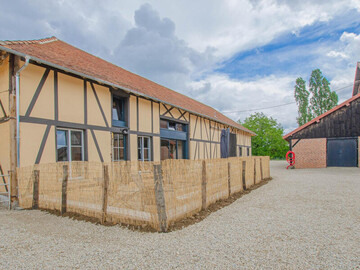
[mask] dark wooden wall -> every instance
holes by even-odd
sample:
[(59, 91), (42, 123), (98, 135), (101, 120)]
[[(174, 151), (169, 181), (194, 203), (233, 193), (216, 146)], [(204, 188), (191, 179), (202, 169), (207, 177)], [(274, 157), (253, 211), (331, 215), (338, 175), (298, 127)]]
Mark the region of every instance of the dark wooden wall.
[(316, 138), (322, 138), (345, 137), (353, 137), (360, 136), (360, 98), (351, 102), (349, 106), (345, 106), (330, 114), (321, 119), (318, 123), (316, 122), (294, 134), (289, 139)]

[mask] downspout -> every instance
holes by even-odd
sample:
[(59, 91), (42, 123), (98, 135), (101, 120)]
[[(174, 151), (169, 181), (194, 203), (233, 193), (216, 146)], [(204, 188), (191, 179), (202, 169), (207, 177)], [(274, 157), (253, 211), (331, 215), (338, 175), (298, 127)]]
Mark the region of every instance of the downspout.
[(28, 65), (31, 57), (27, 56), (25, 58), (25, 64), (16, 72), (15, 77), (16, 97), (16, 134), (17, 154), (17, 167), (20, 167), (20, 133), (19, 129), (20, 119), (20, 115), (19, 110), (20, 112), (20, 74)]

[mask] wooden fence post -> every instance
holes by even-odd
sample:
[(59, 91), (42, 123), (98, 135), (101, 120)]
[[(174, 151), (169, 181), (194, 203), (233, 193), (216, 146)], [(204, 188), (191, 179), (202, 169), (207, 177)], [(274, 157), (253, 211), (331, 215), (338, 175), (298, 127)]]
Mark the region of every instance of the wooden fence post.
[(207, 182), (206, 169), (206, 163), (204, 159), (202, 162), (202, 210), (205, 210), (206, 208), (206, 186)]
[(248, 189), (246, 187), (246, 177), (245, 179), (246, 175), (246, 161), (242, 161), (242, 178), (243, 190), (244, 190)]
[(162, 232), (166, 232), (167, 230), (167, 218), (166, 213), (165, 200), (163, 186), (162, 172), (161, 165), (154, 165), (154, 176), (155, 192), (155, 196), (157, 208), (159, 223), (160, 231)]
[(263, 167), (262, 158), (260, 158), (260, 168), (261, 178), (261, 182), (264, 178), (263, 177)]
[(254, 161), (254, 186), (256, 183), (256, 159), (254, 158), (253, 157)]
[(33, 173), (33, 196), (32, 209), (38, 209), (39, 207), (39, 172), (40, 174), (39, 170), (34, 170)]
[(67, 193), (68, 175), (68, 165), (63, 165), (63, 171), (62, 188), (62, 199), (61, 210), (61, 214), (62, 214), (66, 213), (67, 209)]
[(103, 195), (102, 212), (102, 216), (101, 223), (104, 224), (106, 220), (107, 211), (108, 197), (108, 190), (109, 178), (108, 165), (103, 165), (103, 178), (104, 182), (103, 189)]
[(232, 196), (231, 195), (231, 165), (229, 161), (228, 163), (228, 197)]

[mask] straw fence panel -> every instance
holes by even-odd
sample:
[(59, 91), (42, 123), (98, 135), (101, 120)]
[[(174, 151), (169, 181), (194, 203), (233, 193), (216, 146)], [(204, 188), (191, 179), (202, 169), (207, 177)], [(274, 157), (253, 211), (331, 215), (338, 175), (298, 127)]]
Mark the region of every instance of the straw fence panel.
[[(244, 182), (247, 190), (263, 179), (270, 178), (269, 157), (242, 157), (238, 158), (199, 160), (166, 160), (161, 162), (137, 162), (123, 161), (107, 163), (93, 162), (61, 162), (49, 164), (41, 164), (17, 169), (19, 185), (19, 203), (22, 208), (34, 208), (34, 201), (38, 199), (38, 208), (71, 212), (91, 217), (97, 218), (103, 222), (122, 223), (136, 225), (148, 225), (163, 231), (173, 223), (196, 213), (218, 200), (228, 198), (230, 194), (242, 191)], [(243, 179), (243, 164), (245, 164), (245, 179)], [(38, 188), (35, 188), (34, 182), (38, 183)]]
[(157, 228), (158, 226), (157, 208), (155, 198), (154, 187), (153, 164), (152, 162), (144, 163), (120, 161), (107, 164), (109, 167), (109, 187), (108, 194), (107, 217), (107, 221), (115, 223), (123, 223), (137, 225), (147, 224)]
[(162, 164), (164, 187), (165, 198), (167, 219), (169, 224), (175, 221), (192, 215), (195, 213), (200, 211), (202, 206), (202, 160), (164, 160)]
[(241, 158), (246, 162), (245, 175), (245, 181), (246, 187), (247, 189), (251, 188), (254, 184), (254, 159), (250, 157), (243, 157), (245, 158)]
[(230, 165), (230, 188), (231, 194), (243, 191), (242, 176), (242, 160), (238, 158), (230, 158), (229, 157), (228, 162)]
[(19, 201), (19, 205), (24, 208), (30, 208), (32, 207), (33, 197), (33, 166), (29, 167), (24, 167), (20, 169), (17, 170), (18, 183), (19, 189), (18, 187)]
[(102, 164), (97, 162), (71, 162), (69, 165), (69, 174), (67, 188), (67, 211), (97, 218), (101, 218), (102, 214), (102, 199), (103, 181)]
[(228, 197), (228, 163), (227, 159), (209, 159), (205, 160), (206, 164), (206, 177), (207, 181), (206, 186), (206, 206), (207, 206), (221, 199), (224, 199)]
[(270, 177), (270, 157), (268, 156), (264, 156), (262, 157), (263, 163), (262, 161), (263, 171), (263, 178), (265, 179), (269, 179)]

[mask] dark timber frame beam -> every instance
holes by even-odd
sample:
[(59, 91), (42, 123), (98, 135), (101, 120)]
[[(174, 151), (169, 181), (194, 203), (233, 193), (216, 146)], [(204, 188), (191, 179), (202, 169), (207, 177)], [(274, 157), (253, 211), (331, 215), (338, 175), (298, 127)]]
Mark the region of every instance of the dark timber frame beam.
[(8, 117), (6, 113), (5, 109), (2, 103), (1, 98), (0, 100), (0, 107), (3, 114), (3, 117), (0, 117), (0, 120), (7, 119)]
[(102, 107), (99, 99), (94, 86), (92, 82), (90, 82), (91, 87), (93, 91), (93, 93), (96, 99), (97, 103), (102, 115), (103, 119), (105, 123), (106, 127), (109, 127), (108, 120), (107, 122), (106, 116)]
[(118, 132), (122, 132), (124, 130), (128, 130), (127, 126), (123, 128), (119, 127), (110, 127), (100, 126), (85, 124), (77, 123), (62, 121), (56, 121), (56, 120), (33, 117), (20, 116), (20, 122), (31, 123), (49, 125), (53, 126), (66, 128), (81, 129), (90, 129), (104, 131)]
[(160, 116), (165, 116), (168, 112), (170, 114), (173, 119), (174, 117), (171, 112), (172, 108), (173, 110), (174, 108), (172, 105), (169, 109), (165, 104), (162, 103), (162, 104), (166, 110), (166, 112)]

